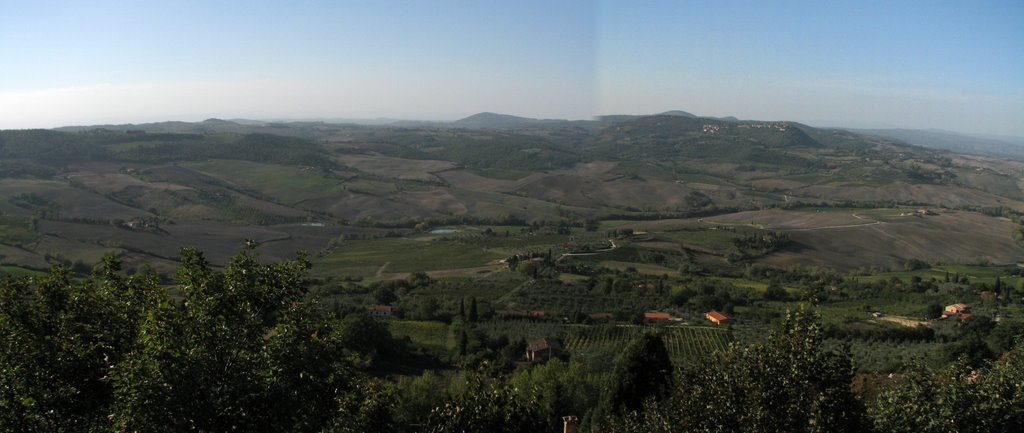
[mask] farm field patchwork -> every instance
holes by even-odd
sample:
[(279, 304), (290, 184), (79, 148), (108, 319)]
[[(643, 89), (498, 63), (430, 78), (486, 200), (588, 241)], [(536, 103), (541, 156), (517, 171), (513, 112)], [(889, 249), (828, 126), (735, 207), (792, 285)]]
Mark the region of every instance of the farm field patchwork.
[(571, 358), (590, 365), (610, 366), (616, 355), (631, 341), (642, 332), (655, 332), (660, 333), (672, 360), (677, 367), (704, 357), (715, 351), (724, 349), (732, 339), (726, 329), (701, 326), (672, 326), (657, 328), (627, 325), (575, 325), (544, 321), (536, 321), (525, 319), (496, 319), (478, 324), (481, 329), (494, 335), (505, 335), (514, 340), (521, 339), (526, 341), (542, 338), (557, 338), (562, 340), (563, 346)]
[(430, 236), (421, 236), (408, 238), (387, 238), (353, 241), (342, 241), (327, 255), (314, 260), (313, 275), (323, 276), (330, 275), (370, 277), (380, 273), (406, 273), (488, 266), (496, 260), (504, 258), (502, 254), (481, 247), (470, 247), (462, 243)]

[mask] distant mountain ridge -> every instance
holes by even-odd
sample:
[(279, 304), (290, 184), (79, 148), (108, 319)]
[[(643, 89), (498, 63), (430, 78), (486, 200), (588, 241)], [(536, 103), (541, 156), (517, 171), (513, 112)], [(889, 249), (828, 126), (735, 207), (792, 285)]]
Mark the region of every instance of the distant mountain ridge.
[(562, 123), (568, 123), (571, 121), (564, 119), (540, 119), (521, 117), (512, 115), (489, 112), (481, 112), (450, 123), (453, 126), (471, 128), (493, 128), (497, 129), (557, 124)]
[[(328, 130), (346, 127), (445, 128), (518, 131), (528, 130), (581, 128), (590, 131), (595, 131), (604, 126), (623, 123), (645, 118), (668, 117), (731, 123), (766, 123), (765, 121), (741, 120), (733, 116), (721, 117), (699, 116), (683, 110), (671, 110), (656, 114), (640, 115), (619, 114), (599, 116), (592, 120), (542, 119), (490, 112), (482, 112), (454, 121), (420, 121), (379, 118), (375, 119), (272, 120), (234, 119), (227, 120), (212, 118), (199, 122), (170, 121), (138, 124), (113, 124), (82, 126), (68, 126), (53, 129), (58, 131), (77, 132), (100, 129), (116, 131), (144, 131), (154, 133), (262, 133), (309, 138), (317, 138), (316, 130)], [(985, 136), (938, 130), (833, 128), (895, 140), (917, 146), (969, 154), (1024, 159), (1024, 137)]]

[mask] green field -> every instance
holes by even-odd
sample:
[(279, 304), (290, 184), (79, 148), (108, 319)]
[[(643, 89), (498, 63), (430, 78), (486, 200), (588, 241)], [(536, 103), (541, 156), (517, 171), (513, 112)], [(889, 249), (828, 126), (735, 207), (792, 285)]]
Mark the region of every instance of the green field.
[[(339, 194), (342, 190), (339, 180), (323, 176), (319, 171), (308, 168), (232, 160), (211, 160), (206, 162), (185, 163), (181, 165), (196, 170), (238, 185), (245, 189), (256, 191), (263, 195), (271, 197), (284, 204), (293, 205), (307, 200)], [(370, 189), (367, 182), (354, 183), (350, 188)]]
[(0, 217), (0, 243), (4, 243), (10, 245), (21, 245), (32, 241), (39, 238), (40, 234), (29, 229), (30, 217), (12, 216), (5, 215)]
[(387, 322), (389, 330), (394, 337), (400, 339), (407, 337), (416, 344), (423, 346), (437, 353), (443, 353), (451, 349), (455, 345), (449, 334), (449, 326), (443, 322), (429, 321), (391, 320)]
[[(859, 320), (868, 320), (872, 318), (872, 313), (877, 311), (884, 315), (905, 317), (915, 320), (924, 320), (928, 299), (921, 296), (911, 297), (907, 296), (902, 298), (879, 298), (829, 303), (816, 306), (824, 324), (841, 324), (848, 320), (854, 319)], [(942, 298), (936, 298), (936, 302), (943, 304)]]
[(0, 265), (0, 278), (7, 276), (19, 277), (23, 276), (27, 276), (31, 277), (47, 275), (45, 274), (47, 273), (39, 271), (30, 269), (28, 269), (16, 266), (4, 265)]
[(328, 255), (315, 259), (313, 271), (314, 275), (325, 275), (369, 277), (374, 275), (383, 268), (383, 272), (394, 273), (422, 272), (485, 266), (498, 259), (504, 258), (503, 254), (484, 248), (466, 245), (452, 240), (436, 239), (429, 236), (419, 236), (407, 238), (384, 238), (368, 240), (343, 241)]
[(939, 265), (928, 269), (921, 269), (913, 271), (885, 272), (867, 276), (860, 276), (856, 278), (862, 281), (886, 280), (895, 277), (908, 282), (914, 275), (926, 281), (933, 278), (939, 281), (944, 281), (947, 273), (951, 279), (958, 274), (969, 278), (971, 282), (993, 284), (998, 276), (1003, 283), (1019, 288), (1023, 279), (1018, 276), (1007, 276), (1004, 272), (1008, 269), (1004, 267), (995, 267), (960, 265)]
[(500, 180), (517, 180), (527, 176), (531, 173), (528, 171), (515, 170), (491, 168), (485, 168), (483, 169), (471, 169), (470, 171), (478, 176)]

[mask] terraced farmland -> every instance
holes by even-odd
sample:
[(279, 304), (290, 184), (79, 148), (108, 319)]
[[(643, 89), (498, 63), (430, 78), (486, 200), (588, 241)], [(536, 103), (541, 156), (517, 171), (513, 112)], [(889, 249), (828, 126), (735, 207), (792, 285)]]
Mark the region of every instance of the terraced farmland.
[[(590, 358), (610, 353), (617, 354), (633, 339), (646, 329), (642, 327), (606, 326), (595, 326), (570, 328), (564, 338), (565, 348), (573, 357), (587, 362)], [(714, 328), (686, 326), (684, 327), (668, 327), (662, 329), (663, 341), (674, 364), (678, 366), (689, 363), (726, 347), (730, 339), (726, 331)]]
[(565, 349), (573, 359), (595, 366), (611, 366), (615, 358), (629, 342), (645, 331), (657, 331), (662, 333), (664, 343), (674, 364), (678, 366), (690, 363), (715, 351), (724, 349), (732, 339), (725, 329), (696, 326), (678, 326), (659, 328), (635, 326), (587, 325), (562, 324), (555, 322), (546, 322), (521, 319), (496, 319), (491, 321), (479, 324), (481, 328), (492, 335), (508, 335), (511, 340), (528, 340), (540, 338), (560, 338)]

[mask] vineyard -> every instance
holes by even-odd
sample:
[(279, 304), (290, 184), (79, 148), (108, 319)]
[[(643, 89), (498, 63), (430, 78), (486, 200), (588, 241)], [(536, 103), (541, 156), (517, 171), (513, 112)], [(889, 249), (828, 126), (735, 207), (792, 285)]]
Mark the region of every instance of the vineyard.
[(635, 326), (595, 325), (577, 325), (521, 319), (517, 320), (496, 319), (480, 324), (480, 328), (493, 336), (506, 335), (513, 340), (528, 340), (547, 337), (560, 339), (566, 351), (571, 358), (594, 367), (600, 371), (611, 368), (615, 358), (629, 342), (642, 332), (656, 330), (662, 333), (664, 343), (674, 364), (678, 366), (690, 363), (717, 350), (724, 349), (732, 339), (727, 330), (716, 328), (696, 326), (682, 326), (658, 328)]
[[(632, 326), (592, 326), (570, 328), (564, 338), (565, 348), (573, 358), (592, 365), (611, 363), (624, 346), (647, 328)], [(718, 350), (724, 349), (730, 340), (727, 331), (714, 328), (685, 326), (687, 327), (669, 327), (661, 329), (663, 341), (674, 364), (680, 366), (693, 362)]]

